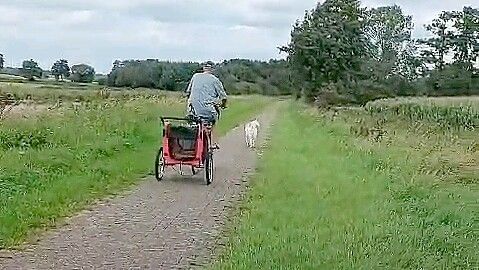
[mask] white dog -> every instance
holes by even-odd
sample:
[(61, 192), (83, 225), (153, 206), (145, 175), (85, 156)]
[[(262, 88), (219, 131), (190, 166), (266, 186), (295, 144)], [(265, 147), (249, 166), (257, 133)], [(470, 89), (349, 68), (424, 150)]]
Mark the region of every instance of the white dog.
[(256, 146), (256, 142), (258, 134), (258, 129), (260, 128), (260, 124), (257, 119), (254, 120), (246, 124), (244, 128), (245, 132), (245, 137), (246, 145), (251, 148), (255, 148)]

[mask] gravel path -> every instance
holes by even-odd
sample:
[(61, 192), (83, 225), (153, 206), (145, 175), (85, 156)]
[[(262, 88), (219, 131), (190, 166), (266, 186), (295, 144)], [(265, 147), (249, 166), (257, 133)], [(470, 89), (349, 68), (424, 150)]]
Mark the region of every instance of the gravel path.
[[(220, 238), (220, 233), (231, 205), (238, 201), (246, 183), (245, 175), (254, 169), (257, 158), (256, 152), (245, 147), (243, 128), (235, 128), (220, 141), (221, 148), (215, 155), (216, 170), (215, 181), (210, 187), (205, 186), (201, 174), (196, 177), (181, 177), (173, 172), (167, 174), (164, 181), (159, 183), (152, 178), (145, 181), (137, 188), (130, 193), (99, 204), (67, 221), (66, 225), (45, 234), (39, 242), (23, 251), (0, 252), (0, 269), (187, 269), (207, 263), (211, 259)], [(275, 119), (276, 107), (265, 111), (258, 119), (262, 125), (260, 132), (260, 142), (264, 142), (269, 128)]]

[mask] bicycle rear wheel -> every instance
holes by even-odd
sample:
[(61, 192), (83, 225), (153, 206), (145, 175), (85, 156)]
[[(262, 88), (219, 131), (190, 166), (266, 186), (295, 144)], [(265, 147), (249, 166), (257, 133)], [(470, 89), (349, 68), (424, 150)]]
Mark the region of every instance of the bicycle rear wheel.
[(214, 163), (213, 154), (212, 152), (208, 152), (205, 159), (205, 164), (204, 177), (206, 184), (209, 185), (213, 182), (214, 174)]
[(206, 185), (210, 185), (213, 181), (214, 175), (214, 166), (213, 151), (211, 138), (211, 134), (207, 134), (205, 137), (207, 138), (206, 144), (205, 151), (207, 151), (204, 158), (204, 164), (205, 168), (204, 173), (204, 179), (206, 183)]

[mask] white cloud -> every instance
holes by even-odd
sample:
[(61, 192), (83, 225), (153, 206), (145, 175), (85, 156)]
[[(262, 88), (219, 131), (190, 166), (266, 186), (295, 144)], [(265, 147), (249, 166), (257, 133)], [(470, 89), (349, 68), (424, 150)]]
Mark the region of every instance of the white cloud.
[[(84, 62), (95, 66), (98, 71), (108, 72), (114, 59), (155, 58), (171, 60), (186, 60), (201, 61), (209, 59), (218, 60), (239, 57), (261, 59), (275, 58), (279, 56), (277, 47), (288, 42), (291, 27), (295, 20), (303, 17), (304, 10), (313, 8), (316, 4), (316, 0), (140, 0), (129, 0), (51, 0), (47, 1), (27, 0), (0, 0), (0, 51), (4, 53), (7, 59), (7, 64), (20, 65), (22, 60), (29, 58), (37, 59), (43, 68), (48, 68), (57, 58), (67, 58), (72, 63)], [(437, 1), (432, 4), (428, 1), (404, 0), (365, 0), (364, 4), (368, 6), (386, 5), (396, 3), (402, 6), (405, 12), (414, 16), (416, 26), (415, 35), (424, 37), (425, 33), (421, 26), (430, 20), (443, 9), (459, 9), (466, 5), (473, 5), (478, 0), (449, 0)]]

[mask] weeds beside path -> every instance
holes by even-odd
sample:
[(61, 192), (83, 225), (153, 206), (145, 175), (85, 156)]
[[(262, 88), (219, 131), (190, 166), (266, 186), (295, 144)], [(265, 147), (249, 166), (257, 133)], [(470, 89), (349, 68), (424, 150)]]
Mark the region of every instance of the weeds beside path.
[(359, 148), (345, 123), (336, 123), (303, 113), (303, 108), (293, 105), (279, 115), (279, 122), (274, 129), (270, 147), (263, 157), (257, 175), (253, 179), (248, 199), (241, 208), (242, 212), (225, 252), (213, 269), (446, 269), (474, 269), (478, 267), (479, 232), (477, 221), (477, 190), (470, 186), (451, 184), (438, 185), (413, 170), (414, 166), (402, 159), (394, 160), (389, 157), (401, 157), (395, 149), (381, 148), (381, 152)]

